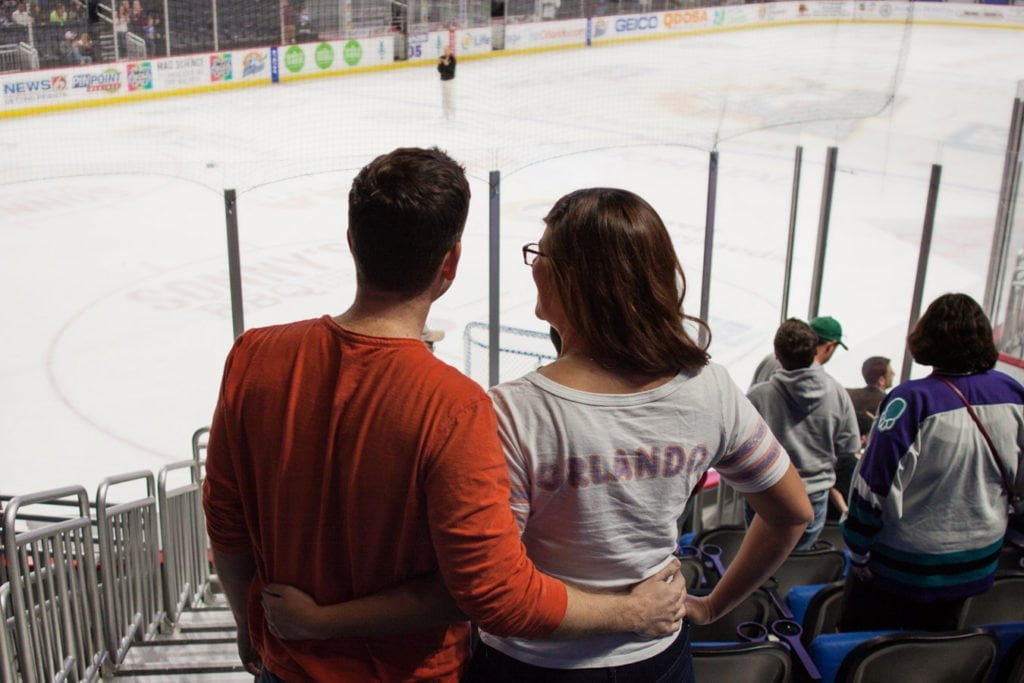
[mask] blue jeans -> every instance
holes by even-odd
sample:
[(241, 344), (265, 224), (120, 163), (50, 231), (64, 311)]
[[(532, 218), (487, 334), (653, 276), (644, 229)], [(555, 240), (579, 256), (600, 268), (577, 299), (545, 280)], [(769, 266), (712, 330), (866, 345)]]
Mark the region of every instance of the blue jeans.
[(474, 654), (468, 674), (463, 679), (463, 683), (521, 683), (525, 681), (532, 683), (695, 683), (689, 638), (689, 628), (685, 623), (676, 640), (664, 651), (646, 660), (616, 667), (573, 669), (553, 669), (526, 664), (480, 642)]
[[(802, 551), (812, 549), (825, 524), (828, 502), (829, 489), (808, 495), (813, 510), (814, 516), (793, 551)], [(753, 510), (748, 504), (744, 503), (744, 509), (746, 525), (749, 526), (755, 514)]]
[(287, 683), (282, 679), (271, 672), (264, 666), (262, 666), (260, 672), (255, 679), (255, 683)]

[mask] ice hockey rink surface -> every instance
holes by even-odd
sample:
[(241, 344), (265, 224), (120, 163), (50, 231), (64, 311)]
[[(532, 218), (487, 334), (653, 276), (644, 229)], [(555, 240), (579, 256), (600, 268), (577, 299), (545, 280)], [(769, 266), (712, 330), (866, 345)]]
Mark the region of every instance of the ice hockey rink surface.
[[(950, 290), (982, 298), (1012, 102), (1024, 73), (1024, 42), (1020, 31), (960, 27), (817, 25), (734, 32), (459, 62), (456, 120), (444, 121), (433, 64), (327, 79), (3, 120), (0, 124), (0, 305), (5, 321), (0, 330), (0, 493), (22, 493), (78, 483), (92, 491), (105, 475), (162, 466), (191, 456), (190, 435), (209, 421), (232, 331), (228, 289), (223, 189), (237, 189), (247, 328), (343, 311), (354, 292), (353, 267), (344, 241), (346, 194), (353, 174), (372, 157), (401, 145), (438, 145), (468, 165), (474, 195), (458, 280), (434, 308), (428, 325), (447, 334), (436, 351), (447, 362), (464, 369), (463, 331), (469, 323), (487, 321), (488, 172), (501, 171), (501, 320), (504, 325), (544, 332), (547, 327), (533, 317), (534, 289), (518, 247), (539, 237), (546, 209), (568, 190), (597, 185), (626, 187), (647, 198), (666, 220), (688, 276), (687, 311), (699, 310), (709, 152), (719, 152), (716, 226), (710, 295), (711, 353), (745, 389), (779, 322), (795, 147), (804, 151), (790, 314), (806, 318), (826, 148), (837, 146), (839, 163), (820, 311), (842, 321), (850, 350), (839, 350), (827, 369), (847, 386), (858, 386), (862, 359), (881, 353), (901, 363), (931, 164), (944, 167), (925, 300)], [(504, 379), (533, 369), (513, 354), (502, 361)]]

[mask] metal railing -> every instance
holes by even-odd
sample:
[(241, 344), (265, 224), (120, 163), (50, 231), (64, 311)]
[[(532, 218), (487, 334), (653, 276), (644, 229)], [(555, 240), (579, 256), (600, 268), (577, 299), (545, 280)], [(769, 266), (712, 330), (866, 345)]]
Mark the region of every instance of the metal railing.
[(18, 44), (18, 49), (21, 67), (24, 70), (38, 69), (40, 65), (38, 50), (33, 46), (23, 42)]
[(18, 50), (18, 45), (14, 44), (0, 45), (0, 72), (4, 72), (17, 71), (21, 70), (21, 56)]
[(10, 585), (3, 582), (0, 586), (0, 681), (11, 682), (17, 680), (15, 676), (17, 669), (13, 639), (15, 626), (13, 614), (10, 608)]
[[(160, 470), (158, 478), (158, 495), (162, 546), (164, 551), (164, 594), (166, 614), (171, 623), (177, 623), (181, 613), (185, 608), (203, 601), (209, 588), (210, 569), (206, 547), (204, 523), (202, 512), (200, 466), (196, 460), (190, 459), (167, 465)], [(169, 479), (181, 472), (187, 472), (189, 476), (186, 484), (170, 489)]]
[[(13, 498), (5, 510), (5, 548), (15, 626), (17, 657), (22, 680), (31, 683), (53, 680), (96, 680), (107, 657), (102, 642), (96, 563), (88, 498), (82, 486), (72, 486)], [(16, 531), (16, 520), (21, 507), (71, 497), (78, 500), (78, 517), (20, 532)]]
[[(100, 574), (103, 599), (106, 648), (109, 654), (108, 669), (116, 668), (124, 659), (133, 643), (140, 640), (149, 640), (156, 636), (164, 622), (165, 615), (161, 582), (156, 489), (154, 475), (147, 470), (105, 478), (97, 490), (97, 502), (100, 548)], [(132, 482), (145, 482), (146, 496), (128, 503), (112, 504), (107, 501), (111, 487)]]
[(143, 38), (129, 31), (126, 35), (126, 53), (125, 58), (133, 60), (137, 60), (144, 59), (148, 56), (147, 51), (146, 43)]

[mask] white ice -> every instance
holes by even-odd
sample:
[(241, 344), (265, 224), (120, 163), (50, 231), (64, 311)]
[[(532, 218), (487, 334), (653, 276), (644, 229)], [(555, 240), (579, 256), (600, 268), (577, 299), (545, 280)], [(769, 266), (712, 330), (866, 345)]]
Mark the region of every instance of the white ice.
[[(1019, 30), (839, 25), (786, 27), (460, 62), (456, 122), (442, 120), (436, 71), (430, 65), (299, 83), (6, 120), (0, 126), (0, 307), (5, 321), (0, 330), (0, 493), (19, 493), (78, 483), (92, 492), (102, 477), (190, 458), (190, 434), (210, 419), (232, 330), (228, 299), (223, 189), (238, 189), (247, 327), (342, 311), (353, 292), (353, 269), (344, 242), (346, 193), (353, 173), (374, 156), (400, 145), (440, 145), (468, 165), (474, 196), (457, 285), (436, 305), (429, 323), (447, 334), (437, 351), (446, 361), (464, 368), (463, 331), (470, 321), (487, 321), (488, 172), (501, 170), (502, 324), (545, 332), (533, 315), (534, 292), (518, 247), (539, 237), (542, 215), (561, 194), (586, 185), (621, 186), (636, 191), (658, 208), (670, 229), (688, 277), (687, 312), (699, 312), (709, 151), (721, 155), (711, 292), (712, 353), (745, 388), (779, 321), (794, 149), (805, 148), (790, 314), (806, 318), (826, 147), (839, 147), (839, 164), (820, 311), (843, 322), (850, 351), (839, 351), (827, 369), (847, 386), (858, 386), (860, 361), (877, 353), (901, 362), (931, 163), (944, 166), (925, 302), (945, 291), (983, 292), (1010, 112), (1024, 58)], [(509, 355), (501, 373), (506, 379), (532, 368), (528, 360)]]

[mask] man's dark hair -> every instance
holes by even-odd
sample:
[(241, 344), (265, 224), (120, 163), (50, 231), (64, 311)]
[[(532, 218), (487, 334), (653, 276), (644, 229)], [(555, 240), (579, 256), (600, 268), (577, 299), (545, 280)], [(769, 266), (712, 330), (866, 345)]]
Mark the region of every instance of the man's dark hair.
[(971, 373), (987, 371), (994, 367), (998, 357), (990, 323), (980, 305), (967, 294), (943, 294), (931, 303), (908, 336), (908, 345), (915, 362), (942, 370), (959, 373)]
[(809, 367), (813, 362), (817, 351), (818, 339), (817, 335), (811, 327), (805, 322), (795, 318), (790, 318), (780, 325), (774, 338), (774, 348), (776, 357), (785, 371)]
[(880, 378), (886, 376), (891, 359), (880, 356), (872, 356), (865, 360), (862, 365), (862, 376), (868, 386), (874, 386)]
[(408, 296), (419, 294), (428, 286), (449, 250), (460, 240), (468, 213), (470, 190), (463, 167), (439, 149), (400, 148), (378, 157), (360, 171), (354, 180), (349, 195), (349, 228), (359, 284)]

